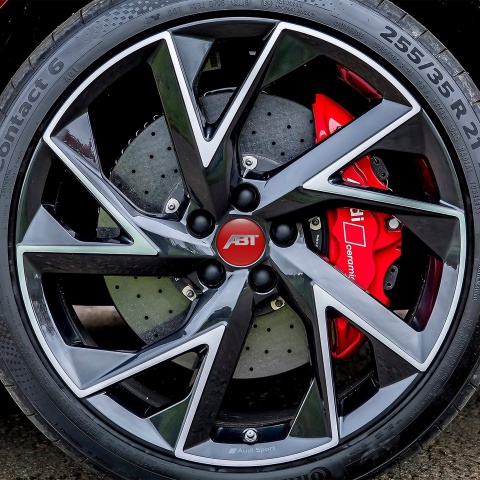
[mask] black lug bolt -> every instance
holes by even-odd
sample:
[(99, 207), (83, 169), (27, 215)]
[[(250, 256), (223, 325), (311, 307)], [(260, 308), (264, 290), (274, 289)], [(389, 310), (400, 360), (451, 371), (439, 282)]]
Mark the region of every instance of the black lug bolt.
[(298, 232), (297, 228), (295, 224), (287, 223), (274, 223), (271, 228), (271, 236), (274, 243), (279, 246), (284, 247), (291, 246), (294, 242), (297, 236)]
[(225, 270), (223, 266), (219, 263), (214, 261), (214, 262), (207, 263), (202, 265), (197, 272), (200, 280), (204, 285), (208, 287), (213, 288), (217, 287), (221, 285), (225, 279)]
[(250, 276), (250, 281), (252, 288), (256, 291), (260, 293), (265, 293), (271, 291), (275, 286), (277, 282), (277, 278), (275, 273), (271, 267), (265, 266), (258, 266), (251, 271)]
[(205, 210), (199, 209), (200, 210), (195, 210), (189, 214), (187, 221), (187, 225), (189, 229), (190, 233), (196, 237), (201, 238), (205, 237), (209, 235), (213, 232), (215, 226), (215, 222), (213, 216), (209, 212)]
[(257, 189), (253, 185), (249, 184), (241, 184), (235, 188), (232, 194), (232, 202), (235, 207), (240, 211), (245, 212), (250, 212), (256, 209), (259, 204), (260, 200), (260, 195)]

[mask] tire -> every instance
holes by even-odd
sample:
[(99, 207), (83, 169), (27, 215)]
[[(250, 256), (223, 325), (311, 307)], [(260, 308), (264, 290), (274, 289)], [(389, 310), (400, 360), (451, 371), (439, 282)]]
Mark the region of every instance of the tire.
[(60, 26), (24, 63), (0, 98), (0, 207), (3, 217), (0, 244), (0, 372), (7, 390), (39, 429), (65, 451), (99, 473), (125, 479), (331, 479), (371, 477), (427, 444), (457, 415), (479, 385), (479, 193), (480, 129), (477, 115), (480, 92), (448, 51), (423, 27), (387, 0), (290, 2), (286, 0), (181, 1), (171, 5), (141, 0), (134, 2), (93, 2)]

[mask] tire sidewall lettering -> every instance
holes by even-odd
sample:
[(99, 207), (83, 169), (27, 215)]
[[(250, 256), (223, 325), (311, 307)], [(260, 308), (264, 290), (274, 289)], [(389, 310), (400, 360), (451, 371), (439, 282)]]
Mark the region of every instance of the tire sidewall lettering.
[[(363, 43), (385, 59), (416, 88), (446, 126), (446, 133), (454, 146), (471, 193), (473, 212), (480, 216), (480, 190), (478, 180), (480, 150), (473, 150), (463, 127), (473, 124), (480, 130), (480, 125), (458, 85), (451, 80), (452, 91), (448, 99), (444, 98), (434, 82), (436, 77), (426, 75), (436, 68), (448, 79), (452, 79), (435, 58), (402, 30), (376, 14), (370, 15), (368, 25), (365, 18), (366, 7), (337, 0), (308, 2), (297, 0), (186, 0), (160, 6), (125, 23), (125, 30), (115, 29), (104, 34), (98, 26), (104, 23), (105, 15), (95, 18), (83, 31), (71, 38), (40, 67), (13, 103), (0, 130), (0, 180), (1, 186), (0, 203), (1, 221), (0, 288), (9, 301), (0, 303), (0, 321), (8, 323), (19, 344), (27, 345), (21, 353), (27, 366), (43, 359), (40, 351), (35, 359), (31, 354), (32, 343), (28, 336), (14, 327), (23, 325), (24, 320), (15, 309), (15, 295), (10, 283), (10, 268), (8, 264), (8, 230), (12, 191), (30, 142), (51, 106), (68, 85), (71, 89), (82, 76), (82, 72), (100, 56), (108, 52), (113, 44), (125, 41), (146, 29), (154, 29), (166, 22), (174, 22), (195, 13), (227, 11), (240, 15), (245, 9), (256, 10), (261, 13), (270, 13), (276, 16), (297, 15), (293, 20), (303, 22), (306, 26), (331, 27), (343, 38)], [(414, 421), (438, 397), (450, 375), (455, 371), (462, 353), (468, 348), (476, 323), (475, 314), (478, 310), (478, 285), (472, 286), (466, 308), (467, 317), (462, 323), (443, 362), (429, 381), (430, 392), (420, 400), (412, 401), (408, 415), (391, 417), (376, 433), (376, 440), (353, 443), (347, 452), (318, 456), (314, 465), (286, 468), (281, 473), (273, 471), (257, 475), (260, 480), (277, 480), (281, 478), (297, 480), (315, 480), (335, 478), (350, 471), (360, 459), (375, 458), (380, 445), (385, 447), (400, 448), (394, 444), (396, 433), (405, 423)], [(210, 479), (213, 474), (200, 469), (194, 473), (185, 467), (173, 468), (168, 464), (127, 446), (117, 449), (117, 455), (125, 457), (126, 462), (135, 460), (143, 468), (171, 478), (194, 479)], [(37, 87), (41, 94), (33, 103), (19, 128), (14, 141), (4, 146), (5, 126), (27, 100), (36, 81), (49, 85), (43, 90)], [(81, 422), (79, 416), (89, 417), (89, 411), (71, 408), (72, 397), (69, 392), (63, 392), (53, 401), (64, 409), (70, 408), (71, 429), (63, 433), (64, 437), (76, 438), (71, 434)], [(380, 36), (386, 25), (398, 32), (397, 40), (401, 35), (413, 43), (410, 49), (402, 53)], [(434, 63), (433, 69), (419, 71), (408, 56), (414, 46), (425, 54), (425, 61)], [(38, 379), (42, 379), (52, 388), (55, 383), (44, 366), (37, 365), (35, 371)], [(451, 106), (458, 100), (465, 102), (468, 113), (457, 120)], [(237, 478), (234, 473), (219, 473), (215, 478), (226, 480)], [(95, 460), (100, 464), (104, 461), (99, 454)], [(83, 429), (94, 428), (85, 421)], [(114, 469), (115, 465), (106, 465), (106, 469)], [(478, 248), (475, 244), (475, 253), (478, 259)], [(92, 53), (97, 46), (97, 53)]]

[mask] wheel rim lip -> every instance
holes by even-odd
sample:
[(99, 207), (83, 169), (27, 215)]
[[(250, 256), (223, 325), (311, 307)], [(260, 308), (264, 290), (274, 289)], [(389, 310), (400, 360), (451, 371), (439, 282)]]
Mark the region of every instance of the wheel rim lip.
[[(50, 360), (56, 367), (57, 372), (76, 395), (80, 397), (88, 395), (85, 390), (79, 389), (73, 380), (67, 375), (51, 350), (50, 346), (45, 339), (44, 334), (35, 318), (35, 312), (30, 302), (23, 260), (23, 254), (29, 251), (28, 247), (18, 247), (17, 252), (17, 262), (22, 294), (32, 325), (39, 341)], [(246, 466), (268, 465), (287, 462), (306, 457), (329, 449), (338, 444), (339, 440), (338, 436), (333, 435), (331, 441), (326, 444), (314, 449), (294, 455), (274, 458), (262, 461), (218, 461), (188, 454), (179, 448), (174, 452), (178, 457), (196, 462), (209, 463), (213, 465)], [(456, 310), (462, 286), (466, 259), (466, 225), (459, 216), (461, 227), (461, 254), (459, 266), (458, 279), (454, 299), (455, 308), (451, 309), (448, 322), (447, 320), (435, 347), (425, 361), (417, 366), (420, 371), (425, 371), (436, 356), (444, 341)], [(52, 121), (44, 135), (44, 140), (61, 158), (64, 154), (57, 149), (51, 138), (54, 129), (64, 114), (76, 98), (74, 93), (73, 100), (69, 99)], [(126, 50), (107, 63), (95, 78), (126, 56), (151, 43), (161, 40), (163, 34), (158, 34)], [(309, 29), (295, 26), (294, 31), (309, 32), (312, 36), (331, 42), (331, 37)], [(151, 252), (154, 247), (143, 239), (137, 239), (143, 253)], [(81, 93), (94, 79), (94, 74), (85, 81), (75, 92)], [(317, 188), (314, 178), (303, 186), (308, 189)], [(350, 195), (354, 196), (358, 195), (358, 191), (349, 190)], [(402, 90), (407, 92), (402, 85)], [(343, 45), (343, 41), (338, 43)]]

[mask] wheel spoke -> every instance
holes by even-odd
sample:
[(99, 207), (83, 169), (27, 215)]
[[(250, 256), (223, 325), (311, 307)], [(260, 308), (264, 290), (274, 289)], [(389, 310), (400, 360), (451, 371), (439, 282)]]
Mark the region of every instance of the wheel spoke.
[(439, 204), (405, 198), (374, 191), (355, 189), (344, 186), (333, 186), (329, 188), (331, 195), (330, 200), (334, 199), (350, 203), (355, 197), (355, 207), (367, 210), (380, 211), (384, 210), (391, 213), (396, 217), (426, 245), (443, 260), (452, 261), (458, 264), (459, 260), (461, 238), (464, 222), (464, 212), (456, 207), (443, 203)]
[[(185, 71), (171, 36), (167, 36), (152, 59), (151, 64), (164, 109), (183, 176), (193, 199), (202, 207), (210, 211), (218, 218), (224, 213), (228, 203), (231, 177), (233, 175), (234, 149), (230, 136), (239, 118), (243, 115), (250, 98), (257, 92), (262, 73), (266, 70), (266, 63), (277, 40), (279, 34), (273, 33), (253, 69), (236, 95), (225, 116), (212, 136), (205, 131), (205, 124), (188, 81), (192, 76), (192, 68), (199, 68), (201, 64), (197, 62), (192, 64), (189, 55), (186, 59), (187, 66)], [(205, 51), (206, 46), (205, 42), (193, 42), (200, 50)], [(180, 39), (180, 46), (183, 51), (185, 39)]]
[(288, 249), (282, 249), (271, 244), (271, 258), (286, 279), (290, 279), (293, 288), (298, 288), (299, 279), (304, 277), (303, 284), (310, 282), (318, 286), (315, 297), (317, 302), (322, 302), (345, 316), (354, 324), (386, 345), (412, 365), (420, 369), (426, 358), (423, 348), (421, 334), (416, 332), (393, 313), (340, 272), (309, 250), (302, 242), (298, 242)]
[[(302, 287), (303, 292), (300, 307), (304, 302), (306, 297), (312, 297), (307, 300), (308, 305), (313, 302), (315, 310), (314, 316), (316, 320), (309, 325), (311, 347), (310, 345), (311, 358), (316, 374), (316, 379), (312, 384), (309, 391), (294, 420), (290, 434), (291, 436), (308, 437), (316, 436), (318, 438), (329, 437), (335, 445), (338, 441), (338, 420), (336, 402), (333, 381), (333, 373), (330, 350), (331, 351), (327, 326), (326, 311), (328, 307), (321, 295), (319, 287), (310, 283), (307, 288)], [(293, 297), (299, 299), (298, 282), (294, 287)]]
[[(50, 272), (61, 273), (79, 273), (114, 274), (135, 274), (134, 271), (142, 265), (147, 268), (152, 256), (135, 254), (130, 245), (113, 244), (97, 242), (84, 242), (77, 239), (58, 222), (42, 205), (32, 220), (21, 242), (17, 246), (17, 250), (21, 258), (25, 254), (29, 260), (42, 273)], [(138, 256), (138, 263), (132, 261), (132, 255)]]
[(151, 444), (167, 450), (171, 450), (171, 446), (160, 433), (150, 418), (140, 418), (122, 406), (105, 393), (101, 393), (90, 397), (87, 400), (94, 408), (107, 418), (113, 421), (132, 434)]
[[(396, 217), (408, 228), (426, 245), (441, 258), (446, 261), (459, 261), (459, 247), (464, 221), (464, 212), (457, 207), (443, 203), (430, 203), (426, 201), (415, 200), (370, 190), (357, 189), (341, 185), (328, 184), (328, 199), (350, 204), (354, 201), (355, 207), (366, 210), (390, 212)], [(320, 192), (320, 196), (325, 194)]]
[(417, 108), (386, 100), (383, 100), (379, 105), (352, 122), (333, 135), (281, 170), (264, 183), (257, 182), (261, 195), (261, 202), (256, 213), (265, 218), (270, 218), (302, 208), (312, 202), (318, 202), (321, 198), (304, 191), (311, 190), (318, 192), (329, 192), (331, 176), (354, 159), (358, 157), (378, 141), (417, 113)]
[(235, 305), (242, 296), (245, 288), (246, 276), (245, 272), (237, 272), (228, 276), (223, 286), (216, 291), (209, 291), (202, 295), (183, 328), (161, 341), (136, 353), (126, 353), (79, 347), (72, 347), (65, 344), (58, 334), (51, 328), (42, 333), (55, 355), (55, 360), (67, 375), (67, 380), (79, 398), (95, 394), (110, 386), (120, 382), (149, 368), (200, 346), (209, 347), (208, 358), (214, 357), (221, 339), (223, 343), (224, 331), (231, 325), (230, 329), (236, 329), (235, 320), (239, 314)]
[[(181, 433), (178, 449), (186, 449), (209, 439), (213, 426), (221, 407), (225, 393), (232, 378), (254, 315), (255, 306), (254, 297), (247, 283), (247, 274), (243, 272), (244, 285), (241, 292), (233, 298), (236, 302), (230, 312), (229, 321), (212, 365), (211, 370), (202, 372), (188, 412), (185, 424)], [(237, 276), (240, 278), (240, 271)]]
[[(315, 372), (315, 377), (305, 398), (297, 413), (292, 425), (289, 435), (296, 437), (313, 438), (331, 438), (332, 442), (338, 442), (338, 425), (336, 409), (336, 401), (333, 383), (333, 374), (330, 351), (331, 351), (327, 326), (326, 311), (328, 307), (321, 295), (317, 293), (318, 288), (307, 275), (293, 274), (285, 269), (278, 267), (279, 281), (278, 289), (282, 296), (296, 311), (300, 312), (306, 323), (306, 330), (309, 337), (311, 361)], [(279, 261), (278, 266), (286, 264)]]
[(455, 173), (455, 169), (451, 163), (449, 153), (433, 123), (427, 116), (423, 109), (418, 114), (414, 116), (402, 125), (380, 140), (371, 150), (383, 151), (387, 153), (392, 152), (403, 152), (417, 157), (426, 159), (432, 171), (438, 190), (441, 194), (442, 201), (450, 205), (460, 208), (463, 206), (461, 188)]
[[(225, 175), (229, 169), (228, 159), (220, 158), (217, 166), (221, 171), (219, 175), (215, 177), (207, 167), (211, 163), (213, 156), (210, 152), (205, 151), (209, 145), (203, 137), (203, 129), (199, 119), (200, 113), (185, 79), (179, 59), (174, 47), (172, 38), (168, 37), (161, 44), (153, 58), (151, 64), (176, 153), (185, 183), (193, 200), (201, 207), (213, 213), (217, 218), (221, 216), (225, 201), (228, 197), (230, 175)], [(217, 197), (220, 201), (214, 202)]]
[[(263, 87), (301, 65), (313, 57), (315, 53), (303, 43), (298, 43), (299, 49), (295, 58), (285, 62), (285, 51), (291, 48), (293, 35), (284, 32), (284, 26), (278, 26), (271, 34), (255, 64), (234, 98), (213, 134), (208, 134), (189, 81), (192, 77), (192, 68), (199, 68), (201, 63), (192, 61), (190, 53), (184, 61), (187, 65), (183, 67), (172, 38), (167, 38), (159, 48), (151, 63), (168, 122), (183, 175), (192, 196), (199, 205), (215, 213), (217, 219), (223, 212), (230, 192), (230, 182), (235, 174), (235, 151), (231, 138), (232, 134), (253, 104), (254, 100)], [(189, 39), (188, 44), (198, 47), (199, 51), (205, 52), (207, 47), (206, 42)], [(185, 38), (180, 37), (181, 51), (185, 50)]]
[(79, 240), (53, 217), (42, 205), (32, 220), (22, 240), (17, 246), (19, 255), (26, 255), (41, 273), (74, 273), (116, 275), (167, 275), (176, 276), (189, 273), (201, 262), (212, 255), (210, 246), (190, 237), (183, 225), (177, 222), (156, 223), (156, 228), (163, 227), (162, 236), (156, 238), (159, 247), (159, 253), (153, 256), (137, 250), (134, 245), (126, 243), (92, 242)]
[(395, 216), (406, 226), (427, 246), (444, 261), (456, 266), (460, 262), (461, 240), (461, 233), (463, 221), (463, 216), (462, 212), (457, 211), (455, 216), (439, 216), (430, 214), (404, 214), (401, 211)]
[(156, 254), (156, 249), (153, 244), (135, 225), (133, 221), (134, 210), (128, 204), (113, 188), (103, 177), (98, 168), (87, 163), (84, 157), (58, 137), (50, 137), (48, 131), (44, 136), (44, 141), (53, 151), (87, 190), (117, 223), (132, 239), (138, 253), (152, 254)]
[(62, 142), (70, 149), (74, 151), (90, 165), (99, 171), (100, 169), (100, 162), (97, 148), (88, 112), (84, 112), (72, 121), (57, 134), (57, 138)]
[(418, 373), (418, 370), (415, 368), (403, 358), (395, 353), (384, 344), (373, 338), (371, 340), (376, 367), (378, 381), (380, 388), (385, 388), (395, 383), (400, 382)]
[[(196, 239), (190, 235), (185, 226), (180, 222), (155, 218), (138, 213), (108, 181), (95, 169), (90, 167), (79, 154), (66, 145), (57, 138), (53, 137), (44, 139), (50, 147), (86, 188), (99, 204), (126, 233), (131, 238), (132, 244), (126, 245), (109, 246), (112, 253), (136, 255), (158, 255), (163, 258), (181, 258), (185, 260), (189, 257), (207, 257), (213, 255), (209, 239)], [(36, 242), (32, 239), (28, 244), (33, 248)], [(55, 241), (52, 236), (51, 245), (56, 245)], [(45, 220), (45, 215), (41, 214), (41, 220)], [(47, 251), (55, 251), (53, 247)], [(79, 253), (78, 249), (71, 253)], [(100, 245), (92, 245), (96, 248)]]

